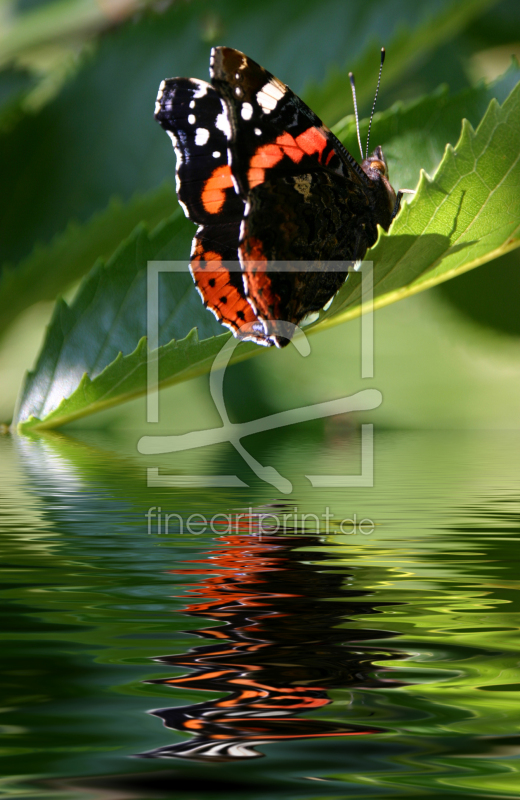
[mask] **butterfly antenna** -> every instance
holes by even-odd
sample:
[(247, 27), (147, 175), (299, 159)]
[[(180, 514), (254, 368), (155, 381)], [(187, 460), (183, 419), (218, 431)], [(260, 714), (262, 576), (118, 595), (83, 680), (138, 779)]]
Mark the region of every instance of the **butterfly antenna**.
[(353, 73), (349, 71), (349, 78), (351, 86), (352, 91), (355, 116), (357, 135), (361, 156), (362, 161), (363, 159), (363, 151), (361, 141), (359, 123), (359, 118), (358, 113), (357, 102), (355, 86), (355, 81)]
[(370, 118), (367, 137), (366, 154), (365, 158), (368, 158), (369, 146), (369, 141), (372, 122), (381, 81), (382, 70), (385, 58), (385, 49), (383, 46), (381, 49), (381, 57), (379, 73), (377, 85), (374, 99)]

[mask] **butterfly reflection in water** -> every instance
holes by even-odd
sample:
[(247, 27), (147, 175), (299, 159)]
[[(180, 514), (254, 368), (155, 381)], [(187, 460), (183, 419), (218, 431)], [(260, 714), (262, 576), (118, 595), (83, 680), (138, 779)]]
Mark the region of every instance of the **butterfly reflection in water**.
[[(304, 738), (358, 736), (378, 733), (382, 729), (348, 721), (349, 710), (336, 712), (346, 716), (342, 722), (307, 718), (302, 713), (321, 710), (332, 702), (328, 691), (396, 687), (403, 684), (393, 679), (391, 671), (372, 662), (400, 656), (390, 648), (363, 644), (363, 640), (388, 639), (394, 635), (384, 630), (344, 626), (350, 616), (379, 614), (384, 603), (362, 598), (368, 593), (344, 588), (347, 572), (303, 560), (300, 548), (316, 544), (316, 537), (297, 530), (294, 536), (252, 536), (245, 533), (256, 521), (243, 519), (244, 533), (224, 535), (216, 539), (215, 548), (192, 569), (173, 570), (174, 574), (202, 576), (202, 581), (190, 584), (188, 591), (204, 597), (202, 602), (189, 605), (180, 612), (187, 616), (216, 619), (220, 624), (188, 632), (206, 641), (185, 653), (157, 658), (160, 663), (190, 670), (183, 676), (150, 681), (167, 687), (216, 692), (221, 696), (190, 705), (157, 709), (150, 713), (161, 718), (167, 728), (191, 734), (191, 738), (141, 755), (148, 758), (178, 758), (211, 761), (226, 761), (260, 756), (257, 745)], [(320, 557), (330, 562), (329, 552)], [(313, 559), (319, 561), (320, 553), (313, 553)]]

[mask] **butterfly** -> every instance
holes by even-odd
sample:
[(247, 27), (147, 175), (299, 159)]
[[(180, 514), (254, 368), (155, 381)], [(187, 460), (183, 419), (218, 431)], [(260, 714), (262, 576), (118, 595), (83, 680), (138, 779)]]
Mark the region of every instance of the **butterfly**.
[[(210, 83), (193, 78), (172, 78), (161, 82), (155, 106), (155, 117), (172, 140), (177, 160), (176, 183), (179, 202), (188, 218), (198, 224), (191, 251), (190, 270), (205, 306), (238, 338), (266, 346), (287, 346), (297, 324), (329, 303), (348, 275), (345, 263), (360, 260), (377, 239), (377, 225), (387, 230), (399, 209), (401, 197), (390, 185), (387, 166), (381, 147), (366, 155), (360, 165), (321, 120), (289, 87), (240, 51), (227, 47), (215, 47), (210, 54)], [(358, 122), (354, 78), (350, 76)], [(384, 58), (383, 48), (376, 97)]]

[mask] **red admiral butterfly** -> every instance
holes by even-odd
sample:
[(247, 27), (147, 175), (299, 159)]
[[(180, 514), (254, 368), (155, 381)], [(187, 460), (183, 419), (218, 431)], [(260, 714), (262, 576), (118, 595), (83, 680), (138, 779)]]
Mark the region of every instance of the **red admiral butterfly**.
[[(380, 146), (368, 157), (359, 165), (336, 137), (290, 88), (241, 52), (227, 47), (212, 48), (210, 63), (211, 84), (192, 78), (174, 78), (161, 82), (155, 108), (155, 117), (171, 137), (177, 158), (177, 197), (188, 218), (199, 224), (192, 246), (190, 269), (203, 302), (236, 337), (267, 346), (286, 346), (294, 326), (310, 313), (322, 309), (344, 282), (347, 273), (327, 270), (327, 262), (358, 261), (376, 241), (378, 224), (387, 231), (400, 206), (401, 192), (396, 194), (389, 182), (386, 162)], [(298, 269), (298, 261), (313, 262), (312, 272)], [(237, 270), (223, 262), (237, 262)], [(357, 117), (353, 76), (351, 80)]]

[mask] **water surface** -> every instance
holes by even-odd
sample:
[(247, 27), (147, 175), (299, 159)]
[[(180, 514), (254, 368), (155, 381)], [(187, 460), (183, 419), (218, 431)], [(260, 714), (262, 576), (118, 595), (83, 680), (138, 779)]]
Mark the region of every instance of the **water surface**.
[[(74, 798), (137, 797), (212, 798), (236, 793), (245, 798), (518, 797), (520, 651), (518, 573), (520, 435), (516, 433), (375, 432), (375, 479), (373, 488), (312, 489), (304, 474), (356, 473), (360, 466), (359, 433), (330, 424), (325, 430), (311, 428), (257, 441), (255, 456), (291, 480), (294, 492), (282, 498), (250, 472), (228, 446), (147, 461), (136, 453), (135, 442), (94, 433), (75, 439), (59, 436), (23, 440), (0, 438), (4, 684), (1, 790), (9, 796)], [(234, 473), (247, 485), (236, 489), (146, 488), (146, 466), (171, 474)], [(185, 522), (196, 513), (200, 524), (213, 519), (213, 529), (190, 534)], [(274, 519), (286, 514), (285, 529), (273, 530)], [(359, 520), (374, 522), (361, 533)], [(172, 514), (166, 534), (163, 515)]]

